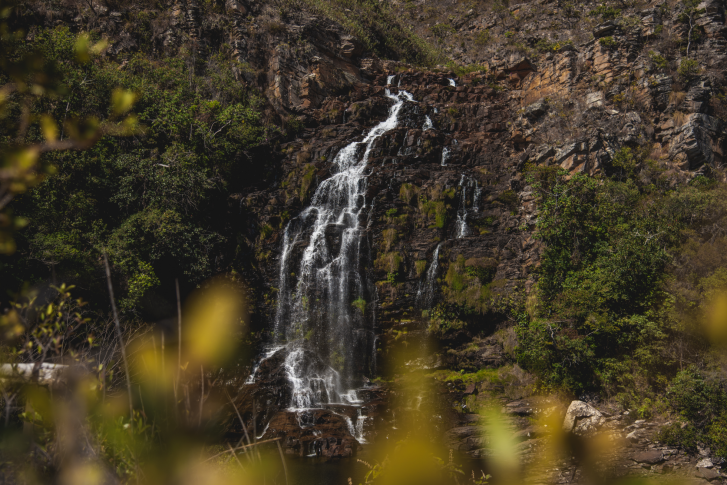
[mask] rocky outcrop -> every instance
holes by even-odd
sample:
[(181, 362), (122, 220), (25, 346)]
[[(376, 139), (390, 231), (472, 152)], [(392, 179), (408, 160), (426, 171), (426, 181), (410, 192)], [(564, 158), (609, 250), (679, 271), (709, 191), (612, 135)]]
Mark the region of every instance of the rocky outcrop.
[[(611, 409), (580, 401), (573, 401), (567, 406), (551, 398), (532, 397), (507, 403), (501, 408), (502, 418), (509, 422), (521, 465), (529, 474), (549, 483), (580, 483), (589, 479), (583, 476), (582, 449), (597, 444), (598, 455), (590, 458), (591, 464), (598, 463), (601, 479), (613, 479), (634, 476), (652, 477), (656, 474), (666, 474), (688, 482), (697, 479), (711, 481), (723, 478), (722, 460), (711, 457), (709, 449), (700, 449), (699, 456), (691, 456), (683, 451), (657, 442), (658, 431), (671, 423), (635, 419), (630, 411), (613, 413)], [(457, 424), (445, 433), (446, 446), (468, 457), (485, 458), (492, 454), (487, 422), (478, 415), (463, 414)], [(547, 453), (548, 447), (570, 446), (571, 458), (544, 466), (540, 458)], [(561, 437), (553, 440), (554, 432), (544, 425), (562, 417), (566, 444)]]
[(605, 422), (602, 414), (598, 410), (586, 403), (581, 401), (573, 401), (568, 408), (563, 423), (563, 430), (567, 432), (582, 435), (592, 434)]

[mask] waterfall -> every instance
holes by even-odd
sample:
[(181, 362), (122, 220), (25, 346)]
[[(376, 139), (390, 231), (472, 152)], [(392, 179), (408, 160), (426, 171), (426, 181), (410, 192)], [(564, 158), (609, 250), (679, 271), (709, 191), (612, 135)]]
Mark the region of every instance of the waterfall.
[[(457, 213), (457, 218), (455, 226), (455, 233), (457, 238), (462, 238), (472, 234), (467, 224), (467, 218), (469, 211), (478, 212), (479, 200), (481, 192), (481, 188), (479, 188), (477, 180), (468, 177), (463, 173), (459, 183), (461, 188), (460, 201)], [(471, 210), (467, 208), (467, 194), (471, 192), (473, 201)], [(468, 193), (468, 188), (472, 189)]]
[(457, 218), (455, 228), (456, 238), (462, 238), (469, 234), (469, 229), (466, 222), (467, 215), (466, 198), (467, 186), (463, 184), (466, 177), (463, 173), (458, 186), (461, 186), (460, 202), (457, 213)]
[(455, 87), (456, 87), (456, 83), (455, 83), (454, 79), (450, 78), (447, 80), (449, 80), (450, 86)]
[(424, 285), (424, 287), (420, 287), (415, 300), (418, 306), (429, 309), (433, 303), (434, 293), (434, 286), (436, 279), (438, 267), (439, 252), (442, 244), (441, 241), (436, 247), (432, 258), (432, 262), (426, 274)]
[(433, 123), (428, 115), (425, 118), (425, 122), (423, 126), (422, 131), (426, 131), (434, 128)]
[(362, 312), (352, 305), (353, 301), (366, 297), (366, 285), (360, 270), (362, 222), (366, 215), (365, 195), (367, 174), (367, 163), (375, 141), (382, 135), (398, 126), (398, 115), (405, 102), (414, 100), (405, 90), (393, 95), (386, 90), (386, 96), (394, 101), (387, 118), (369, 131), (361, 141), (351, 143), (339, 151), (332, 162), (334, 175), (320, 183), (312, 197), (310, 205), (288, 223), (284, 231), (280, 261), (278, 301), (274, 331), (275, 345), (287, 345), (285, 365), (287, 377), (293, 388), (291, 409), (315, 408), (327, 403), (340, 403), (344, 397), (350, 402), (356, 396), (344, 391), (356, 385), (357, 372), (368, 367), (365, 361), (376, 355), (369, 348), (374, 345), (373, 337), (355, 338), (359, 335), (374, 335)]
[(387, 86), (392, 84), (393, 80), (395, 77), (395, 75), (388, 75), (387, 78)]
[(442, 152), (441, 165), (442, 166), (447, 166), (447, 163), (446, 163), (450, 156), (450, 152), (449, 148), (445, 147), (444, 147)]

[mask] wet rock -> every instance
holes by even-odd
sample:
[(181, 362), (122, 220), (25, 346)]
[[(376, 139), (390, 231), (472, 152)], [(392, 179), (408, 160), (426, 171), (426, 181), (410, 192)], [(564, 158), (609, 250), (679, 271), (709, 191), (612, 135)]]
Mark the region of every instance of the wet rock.
[(281, 411), (273, 417), (261, 439), (282, 438), (282, 443), (286, 453), (304, 456), (312, 455), (333, 458), (349, 457), (355, 454), (359, 446), (357, 440), (351, 435), (348, 422), (345, 417), (331, 410), (319, 409), (309, 410)]

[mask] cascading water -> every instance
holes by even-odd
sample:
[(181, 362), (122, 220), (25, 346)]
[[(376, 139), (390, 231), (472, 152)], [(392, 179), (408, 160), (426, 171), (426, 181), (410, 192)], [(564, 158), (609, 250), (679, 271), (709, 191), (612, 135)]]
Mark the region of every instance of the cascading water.
[(421, 286), (416, 297), (416, 304), (420, 307), (428, 309), (431, 308), (434, 297), (434, 285), (436, 278), (438, 267), (439, 253), (442, 243), (440, 242), (436, 247), (432, 258), (432, 262), (426, 274), (423, 289)]
[(445, 147), (444, 147), (442, 152), (441, 165), (442, 166), (447, 166), (447, 163), (446, 163), (449, 158), (450, 154), (450, 152), (449, 148)]
[(429, 116), (426, 116), (425, 118), (425, 122), (423, 126), (422, 131), (426, 131), (434, 128), (433, 122), (432, 121)]
[(405, 101), (413, 101), (413, 97), (404, 90), (393, 96), (387, 90), (386, 95), (394, 101), (387, 119), (370, 130), (361, 142), (353, 142), (339, 151), (333, 161), (334, 175), (320, 183), (313, 196), (310, 205), (288, 224), (284, 232), (280, 264), (278, 304), (274, 332), (276, 345), (286, 345), (285, 371), (293, 390), (290, 408), (299, 410), (344, 401), (356, 401), (355, 395), (343, 390), (354, 387), (366, 361), (376, 355), (370, 349), (375, 343), (371, 320), (367, 323), (360, 308), (365, 308), (366, 285), (360, 267), (362, 232), (361, 220), (365, 218), (365, 199), (367, 162), (377, 138), (398, 126), (398, 115)]
[(454, 79), (450, 78), (447, 80), (449, 80), (450, 86), (455, 87), (456, 87), (456, 83), (455, 83)]
[[(476, 179), (469, 178), (463, 173), (459, 183), (461, 189), (460, 198), (460, 202), (457, 213), (457, 218), (455, 226), (455, 234), (457, 238), (462, 238), (470, 235), (471, 231), (467, 224), (467, 218), (469, 211), (478, 212), (479, 206), (479, 201), (481, 190)], [(468, 194), (472, 194), (472, 208), (467, 208), (467, 198)]]

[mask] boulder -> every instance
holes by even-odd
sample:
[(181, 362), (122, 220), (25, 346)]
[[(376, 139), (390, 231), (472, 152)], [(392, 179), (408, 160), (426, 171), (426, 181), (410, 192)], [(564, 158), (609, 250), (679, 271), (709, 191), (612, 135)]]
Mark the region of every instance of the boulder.
[(581, 401), (572, 401), (567, 411), (563, 424), (564, 431), (581, 435), (588, 434), (594, 431), (604, 423), (604, 417), (598, 410), (586, 403)]
[(603, 92), (599, 91), (600, 92), (594, 92), (586, 94), (586, 104), (588, 109), (600, 108), (604, 106), (604, 96)]
[(653, 465), (663, 462), (665, 459), (662, 452), (657, 450), (653, 450), (649, 451), (645, 451), (637, 453), (631, 458), (638, 463)]
[(709, 481), (715, 480), (722, 475), (716, 469), (710, 468), (699, 467), (697, 470), (696, 476), (703, 478)]

